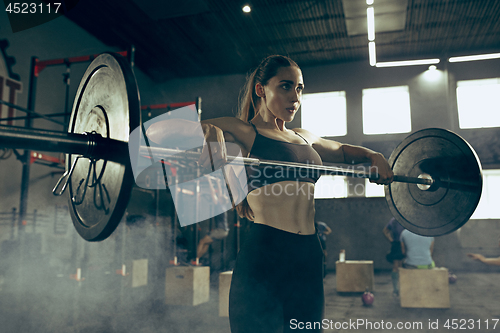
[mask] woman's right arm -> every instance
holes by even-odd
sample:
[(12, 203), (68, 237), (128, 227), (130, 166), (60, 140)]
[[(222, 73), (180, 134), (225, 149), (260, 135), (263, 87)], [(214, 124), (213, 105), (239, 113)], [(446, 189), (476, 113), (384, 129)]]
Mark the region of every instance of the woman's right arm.
[(240, 143), (245, 144), (248, 135), (252, 130), (248, 124), (237, 118), (233, 117), (220, 117), (201, 121), (201, 127), (202, 131), (200, 131), (200, 122), (181, 119), (170, 119), (156, 122), (149, 127), (146, 132), (148, 139), (161, 146), (168, 145), (172, 138), (179, 138), (183, 140), (199, 140), (202, 134), (206, 138), (208, 134), (213, 134), (217, 132), (219, 128), (224, 133), (229, 133)]
[(200, 142), (203, 137), (203, 131), (200, 131), (200, 124), (199, 122), (182, 119), (169, 119), (156, 122), (149, 126), (146, 131), (146, 135), (149, 141), (151, 141), (160, 146), (165, 147), (171, 146), (171, 142), (181, 141), (186, 142), (185, 146), (196, 146), (196, 144), (192, 145), (188, 144), (191, 142)]
[(172, 119), (160, 121), (153, 124), (147, 129), (146, 134), (149, 140), (162, 147), (169, 147), (173, 141), (182, 143), (184, 147), (193, 147), (200, 146), (203, 139), (209, 144), (204, 146), (199, 160), (199, 164), (208, 169), (219, 169), (226, 161), (227, 151), (225, 142), (227, 137), (229, 142), (234, 142), (238, 144), (244, 152), (249, 150), (248, 146), (252, 144), (249, 135), (252, 130), (249, 125), (237, 118), (233, 117), (223, 117), (206, 120), (200, 122), (181, 119)]
[(253, 143), (253, 134), (255, 133), (252, 127), (247, 123), (235, 117), (222, 117), (218, 118), (208, 119), (201, 122), (203, 128), (205, 133), (209, 126), (214, 126), (220, 129), (225, 133), (230, 133), (234, 139), (234, 142), (237, 142), (243, 148), (248, 151), (250, 150)]

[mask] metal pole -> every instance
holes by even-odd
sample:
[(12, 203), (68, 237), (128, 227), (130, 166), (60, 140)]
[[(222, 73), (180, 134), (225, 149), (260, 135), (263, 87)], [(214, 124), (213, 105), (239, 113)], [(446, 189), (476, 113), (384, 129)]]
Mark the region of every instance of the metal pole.
[(54, 230), (53, 228), (54, 234), (57, 234), (57, 226), (58, 212), (58, 208), (57, 204), (53, 207), (55, 207), (54, 214)]
[[(3, 104), (11, 108), (13, 108), (26, 113), (34, 118), (42, 118), (49, 121), (62, 125), (64, 125), (63, 122), (58, 121), (50, 118), (50, 116), (48, 115), (39, 114), (33, 111), (28, 108), (24, 108), (14, 104), (1, 100), (0, 99), (0, 104)], [(2, 121), (19, 119), (16, 117), (10, 117), (6, 118), (1, 118)]]
[[(31, 116), (32, 119), (41, 118), (61, 117), (67, 113), (51, 113), (53, 114), (48, 114), (41, 116), (43, 115), (33, 114)], [(26, 116), (20, 116), (18, 117), (12, 117), (4, 118), (0, 118), (0, 121), (4, 122), (16, 120), (26, 120)], [(58, 122), (58, 123), (62, 125), (62, 123)], [(1, 102), (0, 102), (1, 105), (3, 103)]]
[[(99, 134), (93, 133), (79, 134), (81, 133), (70, 133), (37, 129), (28, 129), (20, 127), (16, 127), (0, 125), (0, 147), (9, 148), (37, 150), (41, 151), (73, 154), (91, 158), (109, 160), (124, 164), (129, 163), (128, 143), (114, 139), (104, 138)], [(29, 163), (29, 154), (27, 160)]]
[(11, 231), (11, 235), (10, 239), (13, 240), (14, 240), (15, 234), (15, 227), (17, 214), (16, 213), (16, 208), (12, 208), (12, 218)]
[[(26, 215), (28, 200), (29, 183), (30, 171), (30, 150), (26, 149), (22, 157), (22, 178), (21, 183), (20, 198), (19, 217), (18, 224), (19, 236), (21, 237), (24, 231), (24, 222), (26, 219)], [(31, 62), (29, 90), (28, 103), (27, 108), (30, 110), (34, 110), (36, 95), (36, 88), (37, 78), (35, 75), (35, 70), (38, 58), (32, 56)], [(30, 114), (27, 114), (25, 122), (25, 128), (31, 128), (32, 123)], [(23, 248), (22, 240), (21, 242), (21, 249)]]
[(131, 67), (134, 68), (135, 64), (135, 47), (134, 45), (130, 45), (127, 51), (127, 59), (129, 62)]
[[(209, 267), (212, 267), (213, 249), (212, 245), (213, 243), (213, 242), (209, 244), (209, 248), (208, 253), (209, 251)], [(209, 219), (209, 235), (213, 228), (214, 217), (213, 217)], [(213, 207), (211, 204), (209, 209), (211, 210), (210, 216), (211, 215), (213, 214)]]
[(240, 244), (241, 240), (240, 239), (241, 219), (237, 213), (238, 212), (235, 212), (236, 218), (236, 256), (239, 252), (240, 248)]
[(63, 127), (65, 131), (67, 131), (69, 123), (69, 117), (71, 112), (69, 102), (70, 79), (70, 70), (71, 70), (70, 66), (71, 66), (69, 62), (66, 62), (66, 71), (63, 75), (64, 79), (63, 79), (65, 86), (65, 104), (64, 109), (65, 113), (64, 118), (64, 123)]
[(221, 264), (221, 271), (225, 271), (225, 239), (222, 239), (221, 242)]
[[(173, 211), (172, 227), (173, 231), (172, 236), (173, 250), (174, 265), (178, 265), (177, 248), (177, 226), (178, 220), (179, 220), (177, 211), (174, 204)], [(174, 202), (177, 202), (177, 192), (175, 189), (173, 194), (171, 190), (171, 192)], [(179, 180), (177, 174), (174, 178), (175, 185), (178, 185)]]
[(36, 232), (36, 226), (37, 214), (37, 210), (35, 209), (33, 213), (33, 233), (35, 236)]

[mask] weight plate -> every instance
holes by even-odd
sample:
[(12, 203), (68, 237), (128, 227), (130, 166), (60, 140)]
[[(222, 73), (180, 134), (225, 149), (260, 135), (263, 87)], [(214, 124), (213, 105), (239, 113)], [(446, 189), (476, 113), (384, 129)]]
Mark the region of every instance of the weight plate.
[(466, 223), (478, 205), (482, 189), (482, 171), (480, 162), (472, 147), (462, 138), (453, 132), (442, 129), (424, 129), (410, 135), (402, 141), (390, 156), (389, 161), (394, 174), (412, 177), (425, 177), (429, 175), (435, 180), (435, 184), (425, 191), (423, 186), (411, 183), (395, 182), (385, 186), (385, 194), (388, 205), (393, 215), (402, 226), (415, 233), (425, 236), (437, 236), (447, 234), (456, 230)]
[[(96, 132), (107, 138), (128, 142), (130, 132), (140, 125), (140, 107), (139, 94), (135, 77), (127, 59), (119, 55), (110, 53), (105, 53), (98, 56), (88, 67), (79, 85), (74, 102), (68, 130), (71, 133), (87, 133)], [(68, 171), (74, 160), (78, 158), (75, 168), (68, 185), (71, 216), (75, 227), (81, 237), (88, 241), (98, 241), (106, 239), (116, 228), (123, 216), (129, 200), (133, 184), (132, 170), (129, 162), (122, 164), (105, 160), (91, 160), (73, 155), (68, 155), (66, 167)]]

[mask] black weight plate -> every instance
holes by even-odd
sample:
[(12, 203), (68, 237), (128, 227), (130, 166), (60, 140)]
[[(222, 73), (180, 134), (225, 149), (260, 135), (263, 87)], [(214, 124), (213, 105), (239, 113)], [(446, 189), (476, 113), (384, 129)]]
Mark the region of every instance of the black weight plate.
[(429, 175), (437, 182), (429, 190), (421, 190), (417, 184), (397, 182), (385, 186), (385, 194), (388, 205), (393, 215), (402, 226), (415, 233), (426, 236), (437, 236), (447, 234), (456, 230), (466, 223), (478, 205), (482, 189), (482, 171), (480, 162), (472, 147), (462, 138), (453, 132), (442, 129), (424, 129), (410, 135), (394, 150), (389, 159), (394, 174), (415, 177), (425, 174)]
[[(126, 59), (120, 55), (109, 53), (105, 53), (100, 55), (90, 64), (81, 81), (77, 91), (70, 120), (68, 132), (73, 133), (89, 133), (94, 131), (107, 138), (128, 142), (130, 132), (140, 125), (140, 105), (137, 84), (131, 67)], [(79, 158), (68, 186), (70, 198), (71, 216), (75, 227), (81, 237), (88, 241), (98, 241), (106, 239), (116, 228), (123, 216), (129, 200), (133, 184), (133, 177), (130, 163), (121, 164), (105, 160), (91, 160), (84, 158)], [(70, 154), (67, 159), (67, 169), (78, 156)]]

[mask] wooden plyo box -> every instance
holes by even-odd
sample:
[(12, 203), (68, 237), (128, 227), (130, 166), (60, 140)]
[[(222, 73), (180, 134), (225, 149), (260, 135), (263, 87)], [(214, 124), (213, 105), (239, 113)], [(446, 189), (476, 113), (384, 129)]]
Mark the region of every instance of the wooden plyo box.
[(368, 290), (373, 291), (374, 287), (374, 276), (373, 261), (357, 261), (349, 260), (344, 262), (336, 261), (336, 282), (337, 292), (364, 292), (368, 287)]
[(134, 287), (138, 287), (147, 285), (148, 279), (148, 259), (141, 259), (137, 260), (133, 260), (132, 263), (132, 277), (131, 286)]
[(450, 306), (448, 269), (444, 268), (424, 269), (407, 269), (399, 268), (400, 299), (401, 307), (408, 308), (449, 308)]
[(148, 259), (140, 259), (136, 260), (127, 260), (122, 266), (121, 270), (117, 270), (116, 273), (125, 277), (123, 280), (124, 286), (128, 288), (130, 287), (134, 288), (143, 286), (147, 286), (148, 282)]
[(229, 317), (229, 294), (232, 277), (232, 271), (226, 271), (228, 272), (223, 272), (219, 274), (219, 317)]
[(166, 269), (166, 289), (165, 287), (166, 304), (177, 305), (189, 305), (193, 306), (210, 301), (209, 300), (210, 282), (210, 267), (206, 266), (200, 266), (192, 267), (181, 266), (177, 267), (170, 267)]

